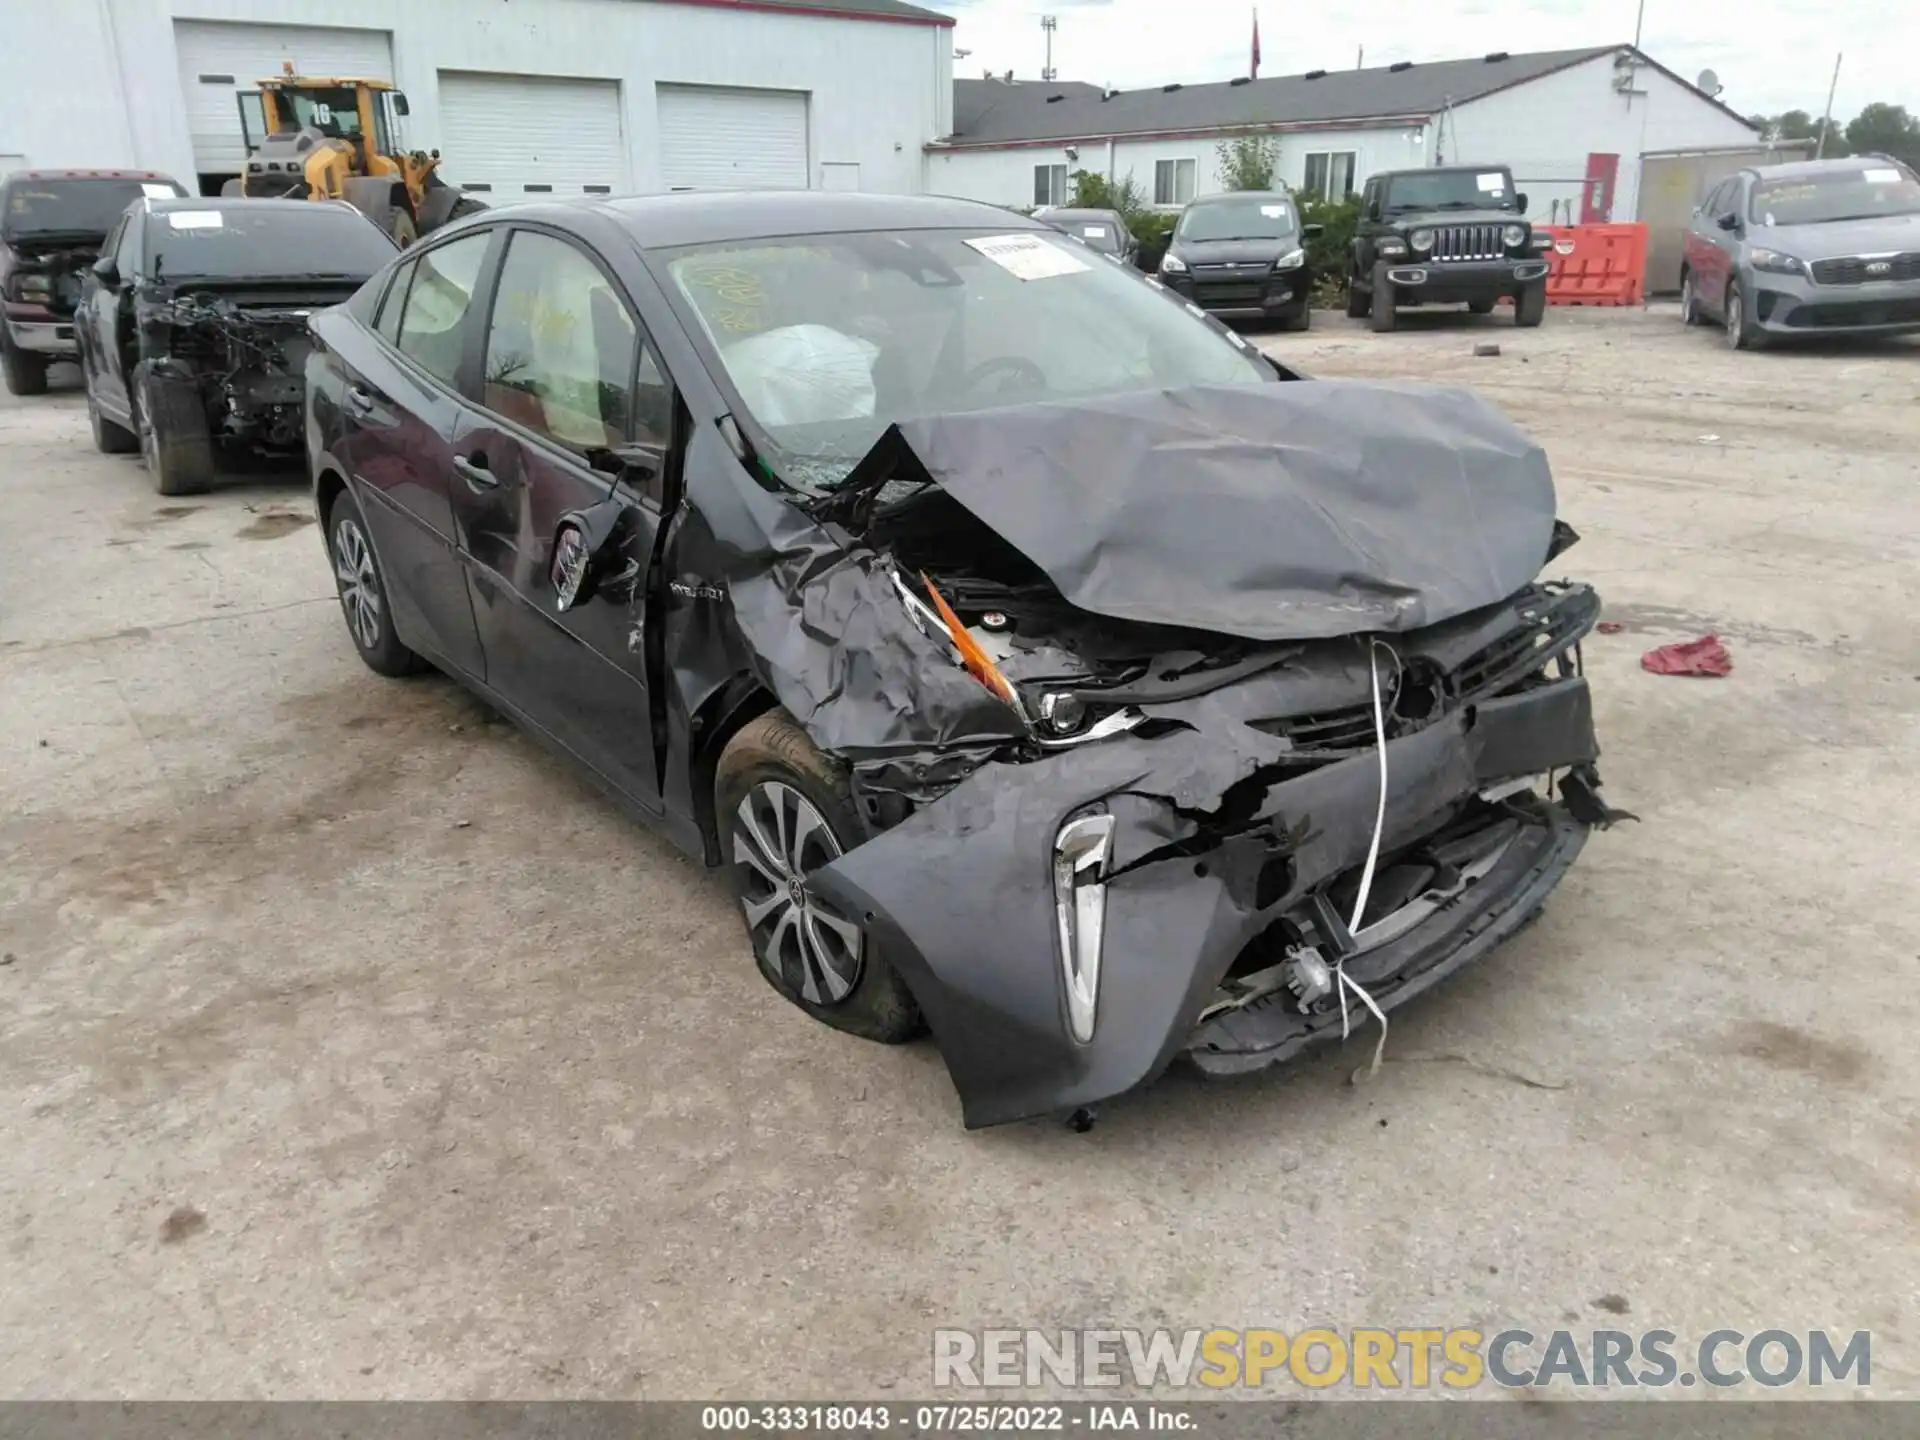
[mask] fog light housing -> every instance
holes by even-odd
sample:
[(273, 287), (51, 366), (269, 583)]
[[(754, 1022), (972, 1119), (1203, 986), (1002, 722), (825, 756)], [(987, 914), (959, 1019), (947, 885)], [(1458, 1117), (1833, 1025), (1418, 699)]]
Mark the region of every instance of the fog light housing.
[(1084, 813), (1068, 820), (1059, 830), (1054, 843), (1053, 882), (1059, 946), (1066, 993), (1070, 1034), (1077, 1043), (1090, 1043), (1095, 1029), (1105, 917), (1105, 881), (1115, 820), (1107, 813)]

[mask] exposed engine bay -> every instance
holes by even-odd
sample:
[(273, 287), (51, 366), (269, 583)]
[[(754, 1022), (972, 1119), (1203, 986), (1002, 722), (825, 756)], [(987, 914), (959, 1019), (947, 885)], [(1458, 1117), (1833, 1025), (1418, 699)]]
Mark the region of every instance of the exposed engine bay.
[(204, 400), (210, 434), (217, 439), (272, 454), (297, 449), (303, 444), (304, 367), (312, 346), (306, 323), (313, 311), (345, 298), (343, 293), (309, 298), (185, 289), (164, 297), (143, 296), (137, 310), (145, 354), (168, 376), (193, 382)]

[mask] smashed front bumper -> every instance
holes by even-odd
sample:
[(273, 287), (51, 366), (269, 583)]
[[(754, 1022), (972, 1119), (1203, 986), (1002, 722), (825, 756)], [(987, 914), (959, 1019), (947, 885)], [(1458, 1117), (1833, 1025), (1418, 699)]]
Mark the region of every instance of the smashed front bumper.
[[(1285, 999), (1214, 1014), (1230, 969), (1273, 925), (1346, 878), (1370, 849), (1379, 797), (1378, 754), (1372, 750), (1302, 771), (1272, 739), (1241, 725), (1119, 737), (1028, 764), (989, 762), (933, 803), (813, 875), (816, 890), (856, 917), (911, 986), (948, 1065), (969, 1129), (1089, 1105), (1149, 1081), (1183, 1053), (1213, 1072), (1272, 1064), (1338, 1027), (1338, 1009), (1286, 1015)], [(1539, 800), (1514, 805), (1517, 835), (1492, 871), (1402, 936), (1351, 956), (1351, 972), (1385, 1008), (1419, 992), (1523, 926), (1576, 856), (1591, 823), (1606, 816), (1590, 791), (1596, 748), (1587, 683), (1577, 674), (1460, 709), (1387, 745), (1388, 784), (1379, 851), (1390, 858), (1477, 812), (1490, 785), (1570, 769), (1576, 810)], [(1073, 1038), (1055, 897), (1055, 842), (1066, 822), (1092, 811), (1113, 816), (1094, 1031), (1084, 1044)]]

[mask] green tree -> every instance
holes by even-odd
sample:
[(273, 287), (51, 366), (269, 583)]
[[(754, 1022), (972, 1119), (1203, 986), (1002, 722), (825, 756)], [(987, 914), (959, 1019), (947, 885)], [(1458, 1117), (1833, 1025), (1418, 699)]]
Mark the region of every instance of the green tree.
[(1273, 189), (1279, 161), (1279, 143), (1274, 137), (1266, 135), (1243, 135), (1220, 141), (1217, 146), (1218, 174), (1225, 189), (1233, 191), (1264, 191)]
[[(1820, 132), (1820, 119), (1804, 110), (1793, 109), (1774, 116), (1758, 115), (1750, 117), (1750, 121), (1762, 130), (1770, 141), (1817, 140)], [(1842, 136), (1841, 127), (1836, 123), (1830, 125), (1823, 153), (1825, 157), (1834, 158), (1848, 154), (1848, 148)]]
[(1072, 188), (1068, 204), (1074, 208), (1114, 210), (1130, 222), (1147, 208), (1141, 188), (1131, 173), (1117, 183), (1095, 172), (1080, 170), (1070, 176)]
[(1877, 152), (1890, 155), (1912, 166), (1920, 166), (1920, 118), (1910, 114), (1904, 106), (1881, 102), (1867, 105), (1845, 128), (1845, 142), (1855, 152)]

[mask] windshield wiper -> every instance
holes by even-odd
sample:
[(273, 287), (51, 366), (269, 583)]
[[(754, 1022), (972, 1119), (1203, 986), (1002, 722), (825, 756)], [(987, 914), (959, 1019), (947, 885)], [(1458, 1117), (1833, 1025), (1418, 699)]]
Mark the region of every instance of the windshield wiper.
[(1793, 221), (1788, 223), (1801, 224), (1838, 223), (1894, 218), (1920, 213), (1920, 211), (1903, 211), (1887, 212), (1883, 211), (1849, 215), (1829, 216), (1814, 220)]

